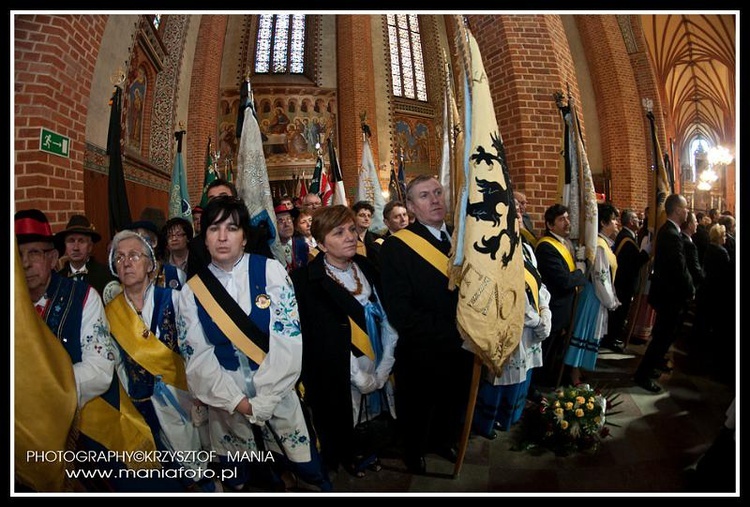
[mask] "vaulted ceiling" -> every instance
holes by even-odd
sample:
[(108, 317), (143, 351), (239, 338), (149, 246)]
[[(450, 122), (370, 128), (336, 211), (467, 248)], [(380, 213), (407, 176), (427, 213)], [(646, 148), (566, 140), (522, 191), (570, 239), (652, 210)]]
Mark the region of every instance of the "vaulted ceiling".
[(712, 146), (720, 144), (734, 151), (735, 141), (736, 97), (736, 16), (732, 14), (662, 14), (658, 15), (641, 15), (643, 28), (651, 56), (656, 68), (657, 79), (662, 88), (662, 97), (673, 121), (676, 144), (684, 154), (692, 140), (700, 136)]

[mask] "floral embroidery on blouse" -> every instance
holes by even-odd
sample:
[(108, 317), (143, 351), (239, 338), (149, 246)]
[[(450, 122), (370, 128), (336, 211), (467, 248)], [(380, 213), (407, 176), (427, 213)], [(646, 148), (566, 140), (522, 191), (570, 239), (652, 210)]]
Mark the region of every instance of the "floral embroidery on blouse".
[(99, 317), (93, 326), (93, 335), (86, 335), (83, 340), (82, 347), (85, 350), (93, 350), (99, 355), (110, 361), (115, 361), (115, 350), (112, 342), (108, 324), (102, 319)]
[(282, 286), (280, 292), (280, 300), (275, 307), (272, 324), (272, 328), (275, 332), (288, 337), (296, 337), (300, 335), (299, 314), (296, 300), (289, 278), (287, 277), (287, 283)]

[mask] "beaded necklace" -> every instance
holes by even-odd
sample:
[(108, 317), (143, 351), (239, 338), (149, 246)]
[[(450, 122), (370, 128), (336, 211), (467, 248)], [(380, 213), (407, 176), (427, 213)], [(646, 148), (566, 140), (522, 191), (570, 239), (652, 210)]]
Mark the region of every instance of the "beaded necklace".
[[(338, 284), (354, 296), (357, 296), (361, 294), (363, 290), (363, 285), (355, 267), (352, 262), (347, 269), (341, 269), (332, 265), (324, 257), (324, 263), (325, 269), (329, 277), (333, 279)], [(353, 290), (349, 289), (333, 272), (344, 273), (351, 273), (356, 284), (356, 288)]]

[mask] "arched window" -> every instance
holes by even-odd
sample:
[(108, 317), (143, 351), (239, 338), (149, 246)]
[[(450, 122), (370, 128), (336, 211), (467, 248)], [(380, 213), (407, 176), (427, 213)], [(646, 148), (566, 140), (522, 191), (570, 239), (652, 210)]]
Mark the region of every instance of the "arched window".
[(423, 101), (427, 101), (426, 83), (418, 18), (417, 14), (388, 14), (387, 18), (390, 53), (392, 85), (394, 96)]
[(260, 74), (303, 74), (304, 68), (305, 26), (305, 15), (299, 14), (292, 15), (259, 15), (259, 20), (255, 56), (255, 73)]
[(152, 17), (151, 21), (155, 29), (158, 31), (160, 27), (162, 15), (160, 14), (156, 14)]
[(690, 180), (695, 182), (700, 172), (708, 168), (707, 155), (709, 147), (707, 142), (701, 137), (696, 137), (690, 144), (690, 152), (693, 156), (691, 157), (692, 167), (691, 176)]

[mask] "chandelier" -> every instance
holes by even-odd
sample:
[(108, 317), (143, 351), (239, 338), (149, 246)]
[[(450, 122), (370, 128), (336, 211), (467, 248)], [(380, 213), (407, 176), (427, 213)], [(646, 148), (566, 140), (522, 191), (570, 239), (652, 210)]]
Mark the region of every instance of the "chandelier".
[(698, 190), (708, 191), (719, 178), (716, 168), (724, 167), (733, 161), (733, 157), (727, 148), (717, 145), (709, 149), (707, 155), (709, 167), (699, 175), (699, 181), (697, 185)]

